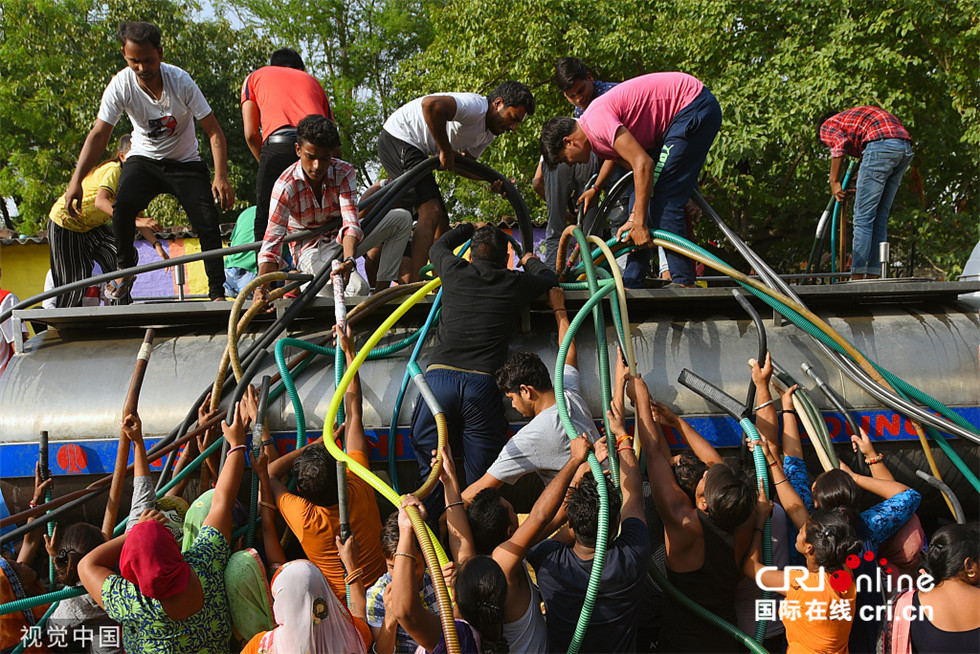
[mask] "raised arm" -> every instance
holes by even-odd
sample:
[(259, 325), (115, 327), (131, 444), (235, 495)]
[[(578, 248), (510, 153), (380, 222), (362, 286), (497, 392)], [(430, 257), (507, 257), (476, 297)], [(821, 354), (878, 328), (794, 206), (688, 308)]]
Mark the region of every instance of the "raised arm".
[(286, 556), (276, 530), (276, 500), (278, 496), (274, 494), (271, 487), (268, 469), (269, 456), (264, 450), (253, 466), (259, 480), (259, 500), (262, 522), (262, 535), (266, 561), (270, 574), (287, 561)]
[[(772, 502), (766, 500), (761, 493), (754, 516), (754, 528), (750, 545), (742, 563), (743, 572), (745, 576), (755, 581), (757, 576), (764, 566), (762, 559), (762, 542), (764, 535), (764, 526), (772, 510)], [(783, 571), (775, 569), (771, 568), (762, 572), (758, 581), (771, 588), (780, 588), (783, 582)], [(784, 595), (786, 591), (778, 591)]]
[[(558, 340), (559, 344), (563, 343), (569, 328), (570, 322), (567, 310), (565, 306), (565, 299), (564, 290), (559, 286), (554, 286), (548, 290), (548, 304), (555, 316), (558, 330)], [(577, 368), (577, 352), (574, 338), (567, 351), (565, 364)]]
[(773, 370), (770, 353), (767, 352), (764, 364), (761, 368), (757, 359), (750, 359), (748, 363), (752, 372), (752, 380), (756, 389), (755, 398), (757, 409), (755, 413), (755, 425), (761, 437), (771, 443), (778, 443), (778, 422), (775, 401), (772, 397), (770, 389), (770, 381)]
[[(783, 470), (782, 461), (777, 456), (775, 447), (767, 439), (762, 439), (761, 443), (770, 475), (780, 503), (783, 508), (793, 523), (797, 530), (801, 529), (809, 517), (809, 512), (798, 493), (786, 477)], [(749, 442), (750, 449), (755, 448), (754, 444)]]
[[(362, 417), (362, 393), (359, 375), (355, 373), (345, 393), (345, 444), (348, 452), (355, 451), (363, 453), (366, 458), (369, 454), (369, 446), (364, 431)], [(334, 329), (338, 346), (342, 348), (348, 368), (356, 356), (351, 342), (348, 327), (348, 333), (344, 333), (338, 325)]]
[(96, 165), (108, 145), (114, 126), (100, 119), (96, 119), (95, 124), (88, 134), (82, 147), (76, 167), (68, 186), (65, 198), (66, 208), (69, 214), (75, 217), (80, 216), (82, 198), (83, 194), (81, 183)]
[(529, 515), (508, 540), (501, 544), (493, 551), (492, 556), (508, 578), (515, 574), (524, 574), (521, 564), (532, 547), (549, 535), (548, 528), (559, 511), (566, 497), (567, 491), (581, 465), (587, 461), (593, 446), (584, 434), (572, 441), (570, 458), (558, 473), (549, 483), (535, 502)]
[(366, 603), (366, 589), (364, 584), (363, 573), (359, 563), (359, 546), (353, 534), (343, 543), (339, 535), (335, 536), (335, 544), (338, 550), (339, 556), (348, 574), (349, 601), (351, 614), (355, 617), (367, 622)]
[(802, 460), (804, 456), (802, 444), (799, 432), (798, 421), (798, 417), (792, 399), (793, 395), (798, 388), (798, 385), (792, 385), (781, 397), (783, 424), (782, 455), (797, 458)]
[(427, 126), (435, 141), (440, 151), (440, 170), (455, 171), (455, 153), (452, 148), (447, 131), (447, 123), (455, 117), (457, 110), (456, 100), (452, 96), (442, 95), (431, 95), (423, 98), (421, 104), (422, 113)]
[(124, 416), (121, 428), (121, 438), (126, 438), (133, 444), (134, 465), (133, 496), (131, 504), (131, 509), (127, 522), (126, 531), (130, 530), (138, 521), (143, 511), (155, 507), (156, 500), (155, 489), (150, 474), (150, 469), (145, 449), (141, 422), (138, 412)]
[(222, 423), (222, 430), (229, 447), (225, 462), (217, 481), (210, 510), (203, 524), (214, 528), (221, 532), (227, 541), (231, 544), (232, 522), (232, 510), (240, 485), (246, 457), (246, 431), (251, 421), (247, 416), (248, 410), (244, 403), (255, 404), (255, 389), (249, 386), (244, 397), (235, 407), (233, 423), (229, 425)]
[(673, 428), (689, 446), (694, 454), (709, 467), (723, 461), (715, 448), (684, 419), (678, 416), (668, 406), (653, 400), (653, 417), (661, 425)]
[[(631, 517), (639, 519), (646, 523), (645, 513), (643, 509), (642, 484), (640, 473), (633, 446), (633, 438), (626, 438), (621, 442), (617, 442), (615, 446), (616, 451), (613, 455), (619, 457), (620, 469), (620, 486), (622, 493), (621, 521)], [(614, 404), (612, 410), (608, 412), (610, 427), (617, 433), (626, 434), (624, 418), (622, 411), (623, 407)], [(646, 431), (642, 423), (638, 421), (637, 431)], [(645, 405), (649, 412), (649, 400)], [(645, 392), (645, 385), (639, 380)]]
[[(31, 566), (42, 544), (42, 529), (33, 529), (25, 534), (16, 562)], [(48, 470), (47, 478), (42, 481), (40, 470), (40, 460), (35, 465), (34, 489), (30, 506), (37, 506), (45, 501), (46, 491), (53, 486), (53, 478)], [(43, 540), (46, 544), (53, 539), (44, 534)], [(27, 523), (33, 522), (34, 518), (30, 518)]]
[(433, 650), (439, 642), (442, 632), (440, 617), (425, 608), (422, 603), (415, 573), (416, 566), (425, 564), (417, 544), (411, 521), (405, 508), (410, 505), (415, 505), (425, 518), (424, 507), (418, 499), (411, 495), (406, 495), (398, 512), (399, 538), (397, 549), (395, 553), (390, 595), (385, 598), (387, 612), (391, 612), (401, 627), (420, 645), (427, 651)]
[(884, 455), (879, 455), (876, 451), (867, 433), (863, 428), (859, 427), (859, 435), (852, 435), (851, 438), (854, 448), (860, 451), (869, 467), (870, 468), (871, 476), (877, 479), (888, 481), (896, 481), (894, 477), (887, 466), (884, 462)]
[(208, 136), (213, 157), (215, 171), (212, 186), (212, 194), (216, 203), (224, 210), (229, 210), (234, 206), (235, 193), (228, 180), (227, 159), (227, 145), (224, 133), (212, 112), (199, 121), (202, 128)]
[(910, 488), (906, 485), (893, 479), (885, 479), (866, 476), (855, 472), (848, 467), (845, 463), (841, 462), (840, 467), (850, 475), (861, 489), (879, 496), (884, 499), (888, 499), (909, 489)]
[[(454, 560), (457, 564), (461, 564), (476, 555), (476, 550), (472, 533), (469, 525), (457, 475), (455, 461), (448, 442), (442, 450), (443, 462), (440, 479), (443, 483), (447, 525), (450, 548)], [(435, 466), (435, 452), (434, 450), (431, 466)]]
[[(686, 493), (677, 483), (671, 467), (669, 457), (663, 455), (663, 446), (657, 441), (664, 437), (658, 431), (652, 432), (642, 427), (642, 423), (638, 422), (636, 433), (646, 454), (646, 467), (654, 501), (667, 531), (668, 537), (673, 536), (676, 545), (681, 545), (678, 538), (687, 525), (697, 521), (696, 512)], [(636, 403), (638, 407), (650, 404), (649, 393), (641, 378), (634, 378), (634, 386), (636, 390)]]
[(128, 535), (124, 534), (96, 547), (79, 561), (77, 568), (79, 579), (87, 592), (100, 607), (105, 608), (102, 596), (102, 588), (105, 581), (114, 571), (118, 565), (122, 548)]

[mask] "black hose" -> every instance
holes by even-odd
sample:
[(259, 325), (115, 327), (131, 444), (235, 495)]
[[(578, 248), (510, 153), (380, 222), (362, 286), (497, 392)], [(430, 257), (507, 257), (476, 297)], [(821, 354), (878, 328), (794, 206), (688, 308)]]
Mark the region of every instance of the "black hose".
[[(22, 301), (0, 314), (0, 324), (8, 319), (14, 311), (30, 307), (46, 299), (125, 276), (131, 276), (188, 263), (260, 249), (263, 242), (254, 242), (231, 247), (209, 250), (144, 264), (95, 276), (67, 284), (33, 296)], [(284, 238), (284, 242), (291, 242), (308, 238), (337, 227), (342, 222), (339, 218), (330, 221), (326, 224), (316, 228), (297, 232)]]
[[(758, 338), (758, 355), (757, 360), (760, 367), (764, 366), (767, 352), (767, 333), (761, 317), (740, 288), (733, 288), (732, 292), (735, 298), (743, 309), (752, 319), (756, 327)], [(756, 389), (754, 381), (750, 379), (746, 395), (745, 405), (746, 413), (750, 415), (754, 408)], [(743, 438), (740, 447), (740, 461), (745, 462), (749, 457), (748, 443)]]
[(77, 508), (94, 498), (109, 490), (109, 485), (108, 484), (87, 495), (80, 497), (36, 518), (32, 521), (26, 524), (16, 528), (0, 536), (0, 546), (14, 542), (29, 532), (35, 529), (45, 525), (52, 520), (56, 520), (60, 517)]
[(955, 521), (959, 524), (966, 524), (965, 516), (960, 501), (947, 484), (922, 470), (916, 469), (915, 474), (938, 490), (948, 498), (952, 505)]
[[(906, 400), (879, 384), (862, 368), (848, 357), (840, 353), (818, 340), (814, 339), (816, 344), (827, 358), (834, 362), (842, 371), (864, 390), (884, 405), (921, 423), (926, 424), (938, 430), (976, 443), (980, 442), (977, 435), (952, 422), (928, 412)], [(805, 305), (796, 293), (727, 225), (707, 202), (696, 188), (691, 197), (712, 219), (729, 240), (756, 271), (767, 286), (782, 293), (801, 305)]]

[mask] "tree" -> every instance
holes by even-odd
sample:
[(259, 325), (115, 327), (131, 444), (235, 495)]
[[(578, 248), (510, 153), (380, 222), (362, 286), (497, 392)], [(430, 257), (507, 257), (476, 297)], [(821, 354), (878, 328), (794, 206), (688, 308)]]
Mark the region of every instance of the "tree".
[[(519, 179), (532, 207), (539, 205), (528, 187), (536, 162), (539, 127), (549, 116), (571, 112), (551, 82), (554, 61), (561, 56), (578, 56), (595, 69), (599, 79), (620, 80), (656, 70), (681, 70), (695, 75), (709, 86), (722, 104), (724, 123), (705, 167), (702, 190), (722, 216), (765, 257), (784, 270), (796, 270), (807, 256), (816, 220), (829, 197), (829, 156), (815, 139), (815, 118), (828, 110), (875, 103), (902, 118), (916, 141), (916, 159), (891, 213), (893, 250), (903, 257), (912, 243), (938, 270), (955, 275), (978, 236), (976, 171), (980, 168), (980, 117), (977, 110), (980, 39), (980, 13), (976, 0), (962, 2), (883, 0), (873, 3), (856, 0), (777, 2), (766, 0), (542, 0), (538, 2), (487, 3), (474, 0), (454, 0), (432, 10), (433, 42), (424, 52), (402, 64), (399, 87), (407, 96), (440, 90), (488, 91), (501, 79), (526, 81), (535, 91), (539, 110), (517, 133), (494, 142), (482, 158), (490, 165)], [(459, 214), (500, 211), (486, 192), (460, 180), (456, 188), (469, 189)], [(700, 241), (717, 233), (704, 223), (698, 229)]]
[[(195, 22), (192, 17), (198, 6), (182, 0), (113, 0), (104, 4), (91, 0), (8, 0), (0, 9), (0, 102), (0, 195), (13, 195), (18, 201), (23, 222), (17, 227), (28, 234), (44, 227), (50, 207), (66, 187), (85, 137), (95, 120), (102, 92), (113, 75), (125, 66), (115, 34), (119, 23), (126, 20), (145, 20), (159, 25), (163, 36), (164, 60), (187, 70), (199, 85), (227, 136), (229, 148), (229, 178), (239, 197), (254, 198), (255, 170), (243, 138), (238, 100), (241, 80), (264, 54), (260, 43), (250, 29), (235, 30), (224, 20)], [(151, 205), (151, 212), (166, 225), (186, 220), (175, 202), (161, 201)], [(124, 116), (114, 131), (114, 140), (132, 128)], [(208, 139), (201, 137), (202, 159), (211, 164)]]

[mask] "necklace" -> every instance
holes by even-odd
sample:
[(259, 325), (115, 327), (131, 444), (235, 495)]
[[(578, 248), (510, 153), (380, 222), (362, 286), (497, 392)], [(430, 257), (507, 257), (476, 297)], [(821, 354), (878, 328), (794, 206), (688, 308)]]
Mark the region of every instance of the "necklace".
[(160, 71), (161, 85), (161, 90), (158, 97), (146, 84), (144, 84), (137, 74), (136, 78), (139, 86), (148, 95), (152, 102), (161, 106), (162, 110), (166, 111), (168, 107), (164, 106), (164, 104), (167, 99), (165, 84), (163, 82), (163, 70)]

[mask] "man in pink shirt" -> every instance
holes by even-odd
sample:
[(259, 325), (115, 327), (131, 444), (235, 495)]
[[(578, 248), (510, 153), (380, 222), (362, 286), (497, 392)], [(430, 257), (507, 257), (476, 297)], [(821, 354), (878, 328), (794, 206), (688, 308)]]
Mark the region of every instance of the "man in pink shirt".
[[(557, 117), (545, 122), (540, 141), (541, 153), (546, 164), (553, 167), (562, 162), (570, 164), (585, 162), (593, 151), (600, 159), (615, 160), (634, 171), (636, 199), (630, 218), (618, 232), (642, 249), (628, 256), (623, 282), (630, 288), (641, 288), (649, 270), (650, 228), (659, 228), (682, 236), (686, 235), (684, 208), (690, 199), (710, 147), (721, 125), (721, 109), (713, 94), (697, 79), (687, 74), (674, 72), (650, 74), (627, 80), (593, 101), (580, 118)], [(673, 284), (688, 287), (694, 284), (693, 262), (668, 250), (667, 258)]]

